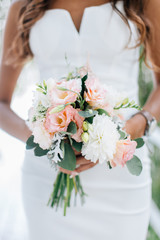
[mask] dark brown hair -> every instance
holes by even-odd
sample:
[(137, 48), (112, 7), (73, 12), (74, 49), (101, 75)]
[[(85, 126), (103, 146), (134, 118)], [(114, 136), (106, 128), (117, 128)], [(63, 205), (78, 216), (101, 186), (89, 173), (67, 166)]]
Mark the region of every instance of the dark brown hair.
[[(9, 54), (7, 62), (16, 65), (22, 64), (32, 58), (33, 54), (29, 46), (29, 36), (30, 30), (34, 23), (41, 18), (49, 6), (50, 0), (26, 0), (24, 5), (21, 8), (19, 13), (18, 32), (9, 51)], [(125, 15), (120, 12), (116, 6), (116, 5), (119, 0), (110, 0), (110, 4), (111, 3), (114, 10), (118, 13), (128, 26), (130, 28), (128, 21), (128, 19), (134, 22), (137, 26), (139, 33), (139, 37), (136, 47), (142, 44), (144, 45), (144, 50), (143, 55), (145, 55), (146, 49), (146, 44), (147, 40), (151, 37), (150, 29), (149, 25), (144, 17), (144, 8), (147, 0), (123, 0)], [(131, 28), (130, 30), (132, 35)]]

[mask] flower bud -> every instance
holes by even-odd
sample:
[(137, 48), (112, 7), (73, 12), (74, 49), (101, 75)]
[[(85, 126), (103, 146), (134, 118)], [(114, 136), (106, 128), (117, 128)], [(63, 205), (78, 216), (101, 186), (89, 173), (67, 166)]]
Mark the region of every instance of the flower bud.
[(88, 129), (88, 124), (85, 120), (83, 123), (83, 131), (87, 131)]
[(52, 109), (49, 113), (50, 114), (56, 113), (60, 112), (65, 109), (66, 105), (60, 105)]
[(81, 136), (83, 142), (87, 143), (89, 139), (89, 134), (87, 132), (83, 132)]
[(125, 98), (122, 103), (124, 105), (125, 105), (129, 102), (129, 98)]
[(130, 103), (131, 106), (135, 104), (135, 101), (133, 99)]

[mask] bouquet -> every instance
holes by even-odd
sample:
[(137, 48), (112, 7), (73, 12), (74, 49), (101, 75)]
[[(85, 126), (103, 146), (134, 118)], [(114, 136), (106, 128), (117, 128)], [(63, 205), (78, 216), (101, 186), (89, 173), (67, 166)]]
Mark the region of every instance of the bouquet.
[[(98, 78), (87, 65), (75, 69), (66, 76), (58, 80), (50, 78), (42, 83), (38, 84), (34, 96), (33, 105), (29, 111), (28, 124), (32, 132), (31, 137), (27, 140), (26, 149), (34, 149), (35, 156), (47, 156), (52, 166), (55, 166), (57, 170), (60, 167), (72, 171), (76, 170), (76, 159), (75, 150), (79, 152), (88, 160), (95, 163), (106, 164), (107, 168), (111, 169), (119, 165), (127, 167), (131, 174), (139, 176), (142, 170), (142, 165), (140, 159), (134, 155), (135, 149), (143, 146), (144, 142), (142, 138), (138, 138), (133, 141), (123, 128), (124, 127), (123, 112), (128, 108), (132, 108), (141, 109), (134, 101), (130, 101), (125, 93), (118, 92), (110, 86), (102, 84)], [(64, 207), (64, 215), (66, 215), (66, 210), (70, 205), (72, 193), (76, 196), (79, 194), (83, 204), (85, 195), (80, 179), (80, 175), (74, 176), (59, 171), (53, 186), (53, 191), (48, 201), (48, 205), (58, 208), (59, 204)]]

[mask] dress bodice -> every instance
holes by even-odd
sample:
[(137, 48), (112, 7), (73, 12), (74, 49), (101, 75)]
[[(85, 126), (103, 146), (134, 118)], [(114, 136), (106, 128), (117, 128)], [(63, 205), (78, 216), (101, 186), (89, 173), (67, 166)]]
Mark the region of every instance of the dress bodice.
[[(89, 58), (89, 62), (92, 69), (101, 80), (105, 83), (111, 85), (119, 90), (127, 91), (129, 96), (133, 99), (137, 95), (138, 83), (137, 85), (138, 73), (138, 67), (139, 47), (130, 49), (127, 46), (130, 35), (130, 31), (128, 27), (116, 11), (113, 10), (110, 3), (106, 3), (99, 6), (94, 6), (85, 8), (83, 15), (79, 32), (78, 32), (68, 11), (63, 9), (51, 9), (46, 11), (41, 19), (38, 20), (31, 28), (29, 41), (31, 49), (34, 55), (34, 59), (38, 66), (40, 72), (41, 80), (51, 77), (62, 77), (69, 71), (66, 63), (65, 56), (66, 55), (69, 63), (73, 66), (83, 66), (87, 61), (88, 56)], [(136, 26), (130, 20), (129, 23), (132, 33), (131, 40), (128, 46), (135, 46), (138, 35)], [(123, 5), (123, 1), (120, 1), (116, 4), (119, 10), (124, 13)]]

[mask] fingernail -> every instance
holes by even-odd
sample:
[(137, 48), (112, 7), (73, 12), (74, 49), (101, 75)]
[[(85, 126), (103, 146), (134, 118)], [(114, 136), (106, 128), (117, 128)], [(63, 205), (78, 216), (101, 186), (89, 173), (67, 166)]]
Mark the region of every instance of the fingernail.
[(72, 171), (71, 174), (72, 177), (74, 177), (80, 174), (77, 173), (79, 172), (73, 171)]

